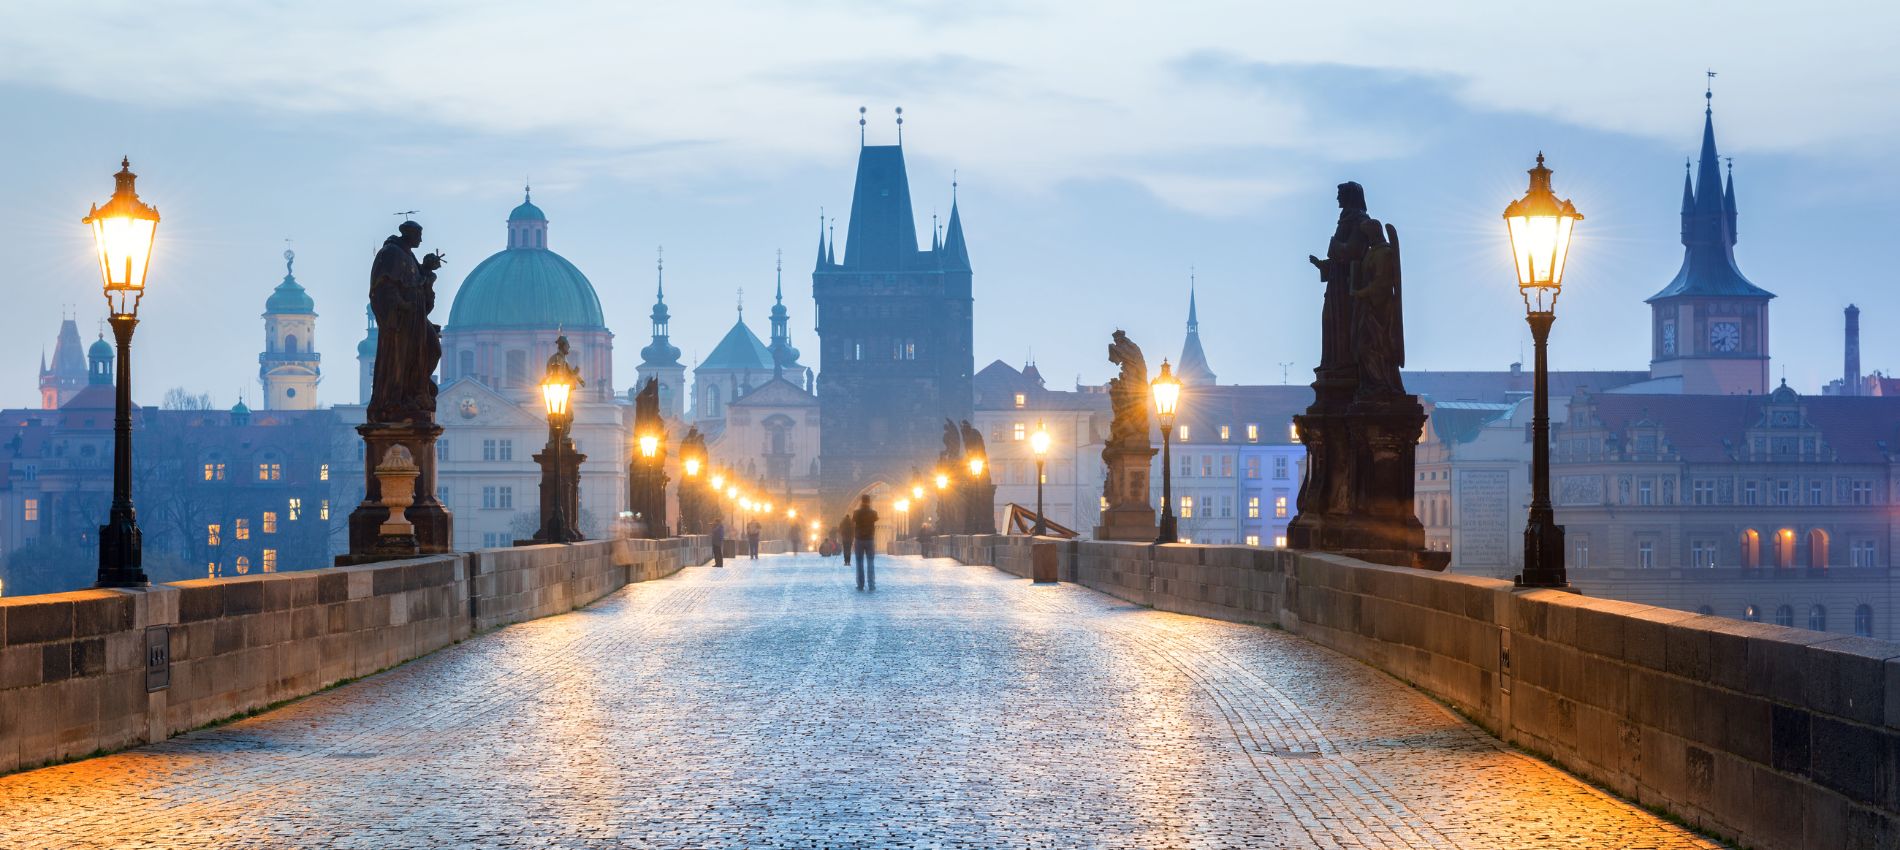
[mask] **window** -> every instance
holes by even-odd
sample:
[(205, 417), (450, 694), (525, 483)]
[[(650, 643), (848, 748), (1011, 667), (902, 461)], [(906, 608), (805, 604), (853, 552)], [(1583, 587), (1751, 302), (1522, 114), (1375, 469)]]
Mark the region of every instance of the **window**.
[(1285, 548), (1287, 545), (1287, 537), (1284, 535), (1276, 535), (1273, 539), (1275, 548)]
[(1016, 393), (1014, 396), (1014, 406), (1019, 409), (1026, 407), (1026, 393)]
[(449, 460), (449, 449), (450, 441), (447, 439), (438, 439), (435, 448), (435, 453), (437, 461), (445, 461)]
[(1790, 605), (1781, 605), (1776, 608), (1774, 615), (1774, 621), (1776, 625), (1791, 627), (1793, 626), (1793, 611)]
[(1754, 505), (1758, 504), (1758, 482), (1750, 480), (1743, 483), (1741, 504), (1746, 505)]
[(287, 517), (290, 521), (296, 521), (300, 519), (301, 513), (301, 498), (292, 498), (288, 500)]
[(233, 533), (236, 540), (247, 540), (250, 536), (250, 531), (248, 518), (239, 518), (234, 520), (233, 525)]
[(1824, 498), (1824, 492), (1825, 488), (1823, 483), (1819, 481), (1809, 481), (1808, 505), (1822, 505)]
[(1224, 454), (1221, 458), (1221, 476), (1224, 478), (1233, 478), (1234, 470), (1233, 456)]
[(1637, 567), (1641, 569), (1654, 569), (1654, 543), (1650, 541), (1642, 541), (1638, 543), (1637, 560)]
[(325, 499), (320, 501), (319, 514), (319, 519), (327, 521), (330, 517), (330, 505), (329, 500)]
[(213, 523), (206, 526), (206, 530), (207, 546), (217, 546), (221, 545), (221, 525)]
[(1230, 428), (1226, 425), (1220, 425), (1218, 428), (1220, 440), (1223, 441), (1228, 441), (1230, 438)]
[(1715, 503), (1715, 481), (1708, 479), (1696, 479), (1691, 483), (1692, 503), (1696, 505), (1710, 505)]
[(1013, 424), (1013, 440), (1019, 442), (1024, 441), (1026, 437), (1026, 424), (1022, 422), (1017, 422)]
[(484, 534), (483, 539), (483, 544), (484, 548), (503, 548), (506, 544), (505, 539), (506, 535), (498, 533), (489, 532)]
[(39, 520), (39, 499), (23, 499), (23, 520), (30, 522)]
[(250, 567), (250, 561), (248, 557), (244, 556), (238, 556), (235, 560), (235, 571), (240, 575), (248, 574)]
[(1259, 436), (1259, 426), (1256, 424), (1246, 424), (1246, 433), (1247, 441), (1251, 443), (1258, 442)]
[(273, 534), (277, 532), (277, 512), (264, 512), (262, 516), (261, 531), (266, 534)]
[(1851, 486), (1852, 504), (1859, 505), (1868, 505), (1873, 503), (1873, 485), (1871, 481), (1865, 480), (1854, 480)]
[(1857, 540), (1852, 543), (1850, 549), (1852, 557), (1852, 564), (1856, 567), (1875, 567), (1876, 545), (1873, 540)]
[(1808, 630), (1822, 632), (1826, 632), (1826, 610), (1824, 606), (1818, 605), (1812, 605), (1808, 613)]
[(1714, 567), (1717, 555), (1716, 541), (1699, 539), (1692, 542), (1691, 547), (1691, 567)]
[(281, 479), (281, 463), (272, 461), (270, 462), (260, 462), (258, 466), (258, 481), (276, 481)]
[(498, 441), (498, 460), (503, 461), (511, 461), (513, 458), (513, 452), (512, 439), (502, 439)]
[(513, 505), (512, 500), (512, 486), (503, 486), (498, 488), (498, 508), (503, 509), (512, 509)]
[(219, 568), (217, 562), (209, 562), (207, 568), (207, 578), (218, 578)]
[(1251, 456), (1246, 459), (1246, 477), (1249, 479), (1258, 479), (1261, 477), (1260, 460), (1257, 456)]
[(1645, 479), (1639, 482), (1638, 493), (1638, 504), (1644, 506), (1654, 505), (1653, 481)]
[(1870, 605), (1862, 604), (1856, 607), (1854, 614), (1854, 635), (1862, 637), (1873, 637), (1873, 613)]
[(1202, 470), (1202, 477), (1214, 477), (1214, 455), (1203, 455), (1201, 468)]
[(203, 464), (203, 477), (205, 481), (224, 480), (226, 475), (226, 466), (222, 461)]
[(1219, 516), (1229, 518), (1233, 517), (1233, 497), (1229, 495), (1223, 495), (1219, 497), (1220, 510)]
[(1259, 547), (1260, 540), (1259, 535), (1246, 535), (1245, 540), (1245, 545)]
[(1192, 477), (1193, 473), (1193, 469), (1192, 456), (1184, 454), (1181, 459), (1181, 466), (1179, 474), (1183, 477)]
[(1178, 426), (1178, 435), (1177, 439), (1182, 442), (1186, 442), (1189, 441), (1190, 429), (1188, 425), (1184, 424)]
[(1287, 457), (1283, 456), (1276, 456), (1274, 459), (1274, 479), (1284, 480), (1288, 478), (1289, 461)]
[(1180, 518), (1193, 518), (1194, 500), (1192, 496), (1180, 496), (1179, 501), (1180, 507), (1178, 513)]
[(1792, 482), (1785, 480), (1775, 481), (1775, 505), (1789, 505), (1793, 504), (1793, 487)]
[(319, 475), (318, 477), (320, 481), (328, 481), (330, 473), (329, 464), (326, 463), (319, 466)]
[(263, 549), (261, 556), (261, 567), (262, 571), (268, 573), (275, 572), (277, 567), (277, 550), (273, 549)]
[(1575, 545), (1575, 565), (1580, 568), (1584, 568), (1589, 566), (1589, 544), (1587, 538), (1582, 538), (1577, 541)]
[(1288, 497), (1284, 495), (1276, 495), (1274, 501), (1274, 516), (1277, 518), (1284, 518), (1287, 516), (1288, 502)]
[(493, 461), (497, 460), (497, 441), (493, 439), (484, 439), (482, 442), (482, 461)]
[(1248, 496), (1248, 501), (1247, 506), (1248, 510), (1247, 517), (1256, 519), (1260, 517), (1260, 499), (1258, 495)]
[(497, 489), (493, 486), (484, 486), (482, 489), (482, 509), (495, 509), (497, 506)]

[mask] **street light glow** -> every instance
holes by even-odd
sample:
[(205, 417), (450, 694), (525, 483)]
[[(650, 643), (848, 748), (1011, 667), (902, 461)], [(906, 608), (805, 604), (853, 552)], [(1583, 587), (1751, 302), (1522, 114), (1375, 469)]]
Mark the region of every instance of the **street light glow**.
[(1518, 284), (1528, 310), (1543, 312), (1551, 310), (1560, 291), (1574, 224), (1584, 218), (1569, 200), (1556, 198), (1551, 186), (1551, 170), (1544, 166), (1544, 156), (1540, 151), (1534, 168), (1529, 170), (1530, 184), (1524, 197), (1510, 203), (1503, 214), (1508, 226)]
[(115, 175), (115, 191), (104, 206), (94, 205), (82, 221), (91, 227), (101, 268), (106, 299), (114, 315), (135, 315), (142, 294), (154, 244), (159, 215), (156, 209), (142, 202), (135, 191), (136, 175), (129, 171), (129, 158), (122, 159), (122, 170)]
[(659, 444), (659, 439), (657, 435), (649, 434), (643, 434), (638, 439), (639, 448), (642, 456), (648, 458), (652, 458), (656, 456)]

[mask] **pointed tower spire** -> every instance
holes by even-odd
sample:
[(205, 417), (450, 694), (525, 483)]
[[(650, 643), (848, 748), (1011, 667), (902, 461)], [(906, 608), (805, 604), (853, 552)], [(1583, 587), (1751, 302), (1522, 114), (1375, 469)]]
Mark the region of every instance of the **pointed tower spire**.
[(942, 248), (944, 268), (962, 271), (972, 270), (961, 223), (957, 197), (958, 182), (953, 170), (953, 200)]
[(664, 278), (663, 245), (656, 249), (656, 301), (651, 313), (651, 343), (641, 350), (642, 361), (641, 368), (643, 375), (653, 369), (679, 366), (680, 349), (670, 344), (670, 310), (664, 302)]
[(818, 248), (814, 271), (822, 271), (827, 264), (826, 260), (827, 256), (826, 245), (825, 220), (824, 210), (821, 206), (820, 215), (820, 227), (818, 237)]
[(789, 315), (782, 298), (782, 249), (778, 254), (778, 260), (775, 266), (776, 275), (775, 286), (775, 302), (770, 314), (770, 332), (771, 340), (769, 348), (773, 364), (775, 378), (782, 377), (786, 370), (796, 368), (799, 352), (789, 342), (788, 320)]
[(1187, 324), (1187, 330), (1182, 353), (1179, 359), (1179, 368), (1175, 374), (1183, 383), (1204, 386), (1215, 385), (1216, 377), (1209, 365), (1200, 339), (1196, 299), (1196, 276), (1194, 268), (1190, 266), (1190, 303)]
[(1733, 171), (1733, 158), (1728, 156), (1725, 160), (1727, 167), (1727, 177), (1724, 194), (1724, 204), (1729, 244), (1731, 247), (1736, 244), (1738, 238), (1737, 217), (1737, 208), (1734, 188)]

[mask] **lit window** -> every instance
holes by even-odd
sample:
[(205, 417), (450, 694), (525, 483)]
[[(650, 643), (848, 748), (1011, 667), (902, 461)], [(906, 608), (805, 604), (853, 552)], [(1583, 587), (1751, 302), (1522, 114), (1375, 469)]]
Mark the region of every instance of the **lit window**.
[(235, 539), (240, 540), (245, 540), (249, 539), (249, 526), (247, 518), (234, 519), (233, 530)]
[(321, 464), (319, 468), (319, 481), (329, 481), (329, 465), (327, 464)]
[(1026, 393), (1016, 393), (1014, 396), (1015, 407), (1022, 408), (1026, 405)]
[(263, 549), (261, 556), (261, 568), (263, 572), (270, 573), (276, 571), (277, 563), (277, 550), (273, 549)]
[(290, 498), (288, 501), (287, 516), (288, 520), (293, 521), (299, 520), (301, 515), (301, 498)]
[(1259, 546), (1260, 540), (1259, 535), (1247, 535), (1245, 538), (1246, 545), (1251, 546)]
[(39, 499), (25, 499), (23, 502), (23, 517), (24, 521), (37, 521), (39, 518)]
[(203, 472), (203, 476), (205, 481), (224, 480), (226, 476), (226, 465), (221, 462), (204, 463)]
[(1248, 518), (1259, 518), (1260, 514), (1260, 500), (1258, 496), (1248, 496)]
[(1275, 548), (1285, 548), (1287, 545), (1287, 537), (1283, 535), (1276, 535), (1273, 539)]
[(1194, 501), (1192, 496), (1183, 496), (1178, 499), (1180, 504), (1179, 513), (1180, 518), (1193, 518)]
[(1250, 479), (1258, 479), (1261, 477), (1260, 462), (1260, 458), (1256, 456), (1248, 456), (1246, 466), (1246, 477)]
[(1219, 428), (1219, 436), (1222, 441), (1226, 441), (1230, 439), (1230, 428), (1226, 425), (1221, 425)]
[(277, 513), (268, 511), (262, 513), (262, 518), (261, 529), (263, 534), (273, 534), (277, 532)]
[(240, 576), (248, 573), (250, 569), (250, 562), (247, 556), (238, 556), (235, 561), (235, 570)]
[(1185, 424), (1178, 425), (1178, 440), (1185, 442), (1189, 441), (1190, 430), (1189, 426)]
[(1103, 497), (1099, 497), (1099, 508), (1104, 511), (1105, 511), (1109, 508), (1108, 501), (1104, 495)]
[(1025, 423), (1019, 422), (1013, 423), (1013, 440), (1019, 442), (1025, 440), (1026, 436), (1026, 427)]
[(1234, 471), (1233, 456), (1224, 454), (1221, 458), (1221, 476), (1225, 478), (1229, 478), (1233, 477)]
[(214, 480), (214, 464), (208, 463), (203, 465), (203, 479), (207, 481)]
[(325, 499), (320, 501), (320, 514), (319, 518), (327, 521), (330, 517), (330, 505), (329, 500)]
[(1274, 514), (1276, 518), (1285, 518), (1287, 515), (1288, 497), (1284, 495), (1276, 495), (1274, 502)]
[(1295, 442), (1299, 442), (1299, 436), (1297, 423), (1290, 423), (1288, 431), (1290, 441)]
[(1248, 424), (1246, 427), (1246, 433), (1248, 442), (1257, 442), (1259, 438), (1259, 428), (1257, 424)]
[(209, 562), (207, 569), (207, 578), (215, 578), (219, 577), (219, 565), (215, 562)]
[(221, 544), (221, 526), (218, 524), (207, 524), (207, 546), (217, 546)]
[(258, 465), (258, 480), (263, 481), (275, 481), (281, 479), (281, 464), (276, 462), (263, 462)]

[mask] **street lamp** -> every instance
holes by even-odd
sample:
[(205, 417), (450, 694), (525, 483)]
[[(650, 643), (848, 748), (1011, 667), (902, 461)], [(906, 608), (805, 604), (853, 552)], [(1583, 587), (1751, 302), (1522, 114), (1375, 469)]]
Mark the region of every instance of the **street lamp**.
[(1151, 390), (1164, 443), (1163, 458), (1163, 506), (1156, 544), (1178, 543), (1177, 523), (1172, 504), (1171, 473), (1171, 447), (1172, 431), (1180, 397), (1182, 385), (1172, 374), (1169, 363), (1164, 359), (1159, 374), (1151, 383)]
[(573, 388), (572, 380), (565, 369), (549, 368), (541, 386), (547, 416), (549, 435), (546, 455), (549, 465), (542, 482), (542, 528), (533, 539), (548, 543), (568, 543), (578, 538), (570, 533), (570, 524), (566, 514), (568, 495), (565, 452), (567, 427), (570, 421), (569, 404)]
[(1044, 513), (1044, 485), (1046, 457), (1050, 447), (1051, 439), (1043, 423), (1039, 422), (1036, 432), (1031, 435), (1030, 442), (1035, 458), (1037, 473), (1037, 490), (1036, 521), (1033, 532), (1035, 536), (1047, 535), (1047, 525)]
[(1533, 497), (1524, 534), (1524, 571), (1515, 580), (1520, 587), (1568, 587), (1564, 558), (1563, 527), (1556, 524), (1549, 494), (1549, 433), (1547, 344), (1575, 223), (1583, 218), (1569, 201), (1557, 198), (1551, 189), (1550, 174), (1540, 151), (1525, 196), (1510, 203), (1504, 212), (1520, 291), (1534, 340)]
[(101, 267), (104, 291), (117, 349), (113, 498), (107, 524), (100, 526), (97, 587), (142, 587), (151, 584), (142, 569), (142, 539), (131, 494), (131, 450), (130, 347), (160, 217), (156, 209), (140, 201), (135, 190), (136, 175), (129, 171), (129, 158), (122, 158), (122, 169), (115, 176), (115, 192), (104, 206), (94, 205), (82, 221), (91, 227)]
[(900, 514), (904, 515), (905, 521), (905, 529), (904, 534), (908, 537), (910, 520), (909, 515), (909, 510), (911, 502), (908, 498), (900, 498), (893, 503), (894, 509)]

